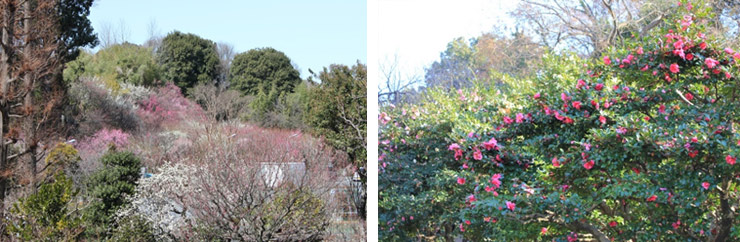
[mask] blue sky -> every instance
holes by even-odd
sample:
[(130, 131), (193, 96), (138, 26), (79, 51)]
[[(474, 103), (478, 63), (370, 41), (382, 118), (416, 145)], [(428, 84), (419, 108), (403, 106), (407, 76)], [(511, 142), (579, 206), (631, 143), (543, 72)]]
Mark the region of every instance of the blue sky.
[(184, 0), (179, 1), (171, 0), (97, 0), (91, 9), (90, 18), (96, 31), (107, 25), (114, 30), (119, 30), (124, 27), (128, 42), (139, 44), (144, 43), (150, 36), (150, 23), (156, 23), (155, 33), (163, 36), (174, 30), (198, 35), (216, 42), (225, 42), (233, 45), (237, 53), (260, 47), (272, 47), (285, 53), (300, 68), (302, 77), (307, 77), (309, 68), (316, 72), (331, 64), (353, 65), (359, 60), (363, 63), (367, 63), (367, 21), (366, 0), (321, 0), (317, 1), (289, 0), (256, 1), (248, 0), (222, 0), (218, 1)]

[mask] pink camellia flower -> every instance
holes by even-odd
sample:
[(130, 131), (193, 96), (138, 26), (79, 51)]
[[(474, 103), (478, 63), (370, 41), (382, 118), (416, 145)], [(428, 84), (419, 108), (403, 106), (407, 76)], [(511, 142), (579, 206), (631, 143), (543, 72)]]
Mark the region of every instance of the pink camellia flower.
[(605, 116), (601, 116), (600, 115), (599, 120), (602, 124), (606, 124), (607, 120)]
[(476, 148), (474, 148), (473, 158), (476, 160), (482, 160), (482, 155), (481, 151)]
[(450, 145), (449, 145), (448, 149), (450, 150), (454, 150), (462, 148), (458, 145), (459, 144), (454, 143)]
[(461, 185), (464, 185), (466, 180), (464, 179), (466, 178), (460, 177), (457, 178), (457, 183)]
[(706, 182), (704, 182), (701, 184), (702, 186), (705, 190), (709, 189), (710, 185), (710, 183)]
[(740, 52), (736, 52), (733, 56), (734, 59), (737, 63), (740, 58)]
[(489, 141), (483, 143), (484, 148), (487, 150), (495, 149), (497, 146), (497, 141), (496, 139), (492, 137)]
[(565, 103), (566, 102), (570, 100), (570, 96), (569, 98), (565, 93), (561, 93), (561, 101), (562, 99)]
[(409, 218), (410, 220), (414, 220), (414, 216), (410, 216)]
[(606, 65), (610, 65), (611, 63), (611, 58), (610, 60), (609, 56), (605, 56), (604, 55), (603, 60)]
[(506, 201), (505, 203), (508, 209), (511, 209), (509, 210), (514, 211), (516, 207), (516, 204), (509, 201)]
[(662, 103), (659, 107), (659, 113), (664, 114), (665, 114), (666, 110), (666, 106), (663, 104)]
[(579, 101), (573, 101), (572, 103), (573, 107), (577, 109), (578, 110), (580, 110), (581, 106), (582, 103)]
[(534, 99), (539, 99), (541, 97), (540, 93), (535, 93), (537, 94), (534, 94), (533, 98), (534, 96)]
[(383, 125), (387, 124), (391, 119), (390, 114), (389, 116), (386, 112), (382, 112), (381, 114), (380, 112), (379, 119)]
[(655, 195), (653, 195), (649, 197), (645, 200), (648, 202), (654, 202), (657, 198), (657, 196)]
[(707, 45), (705, 42), (703, 42), (699, 44), (699, 46), (702, 50), (706, 49)]
[(671, 73), (678, 73), (680, 70), (679, 66), (677, 65), (679, 64), (674, 63), (670, 65), (670, 69)]
[(725, 48), (724, 51), (728, 54), (734, 54), (734, 50), (733, 49), (728, 47), (729, 48)]
[(515, 119), (516, 123), (522, 123), (524, 119), (524, 115), (521, 113), (517, 113)]
[(634, 59), (634, 56), (631, 54), (629, 54), (622, 62), (626, 64), (630, 64)]
[(642, 54), (644, 53), (643, 49), (640, 45), (640, 48), (639, 46), (636, 52), (636, 53), (641, 55)]
[(592, 169), (594, 165), (594, 160), (591, 160), (583, 164), (583, 167), (587, 169), (588, 170)]
[(490, 182), (496, 187), (493, 188), (499, 188), (502, 183), (501, 183), (500, 179), (502, 178), (502, 174), (498, 173), (491, 176)]
[(471, 224), (470, 220), (466, 220), (465, 223), (466, 225), (470, 225)]
[(473, 202), (477, 201), (477, 200), (474, 194), (472, 194), (467, 197), (467, 202)]
[(577, 83), (576, 88), (581, 88), (585, 86), (586, 87), (588, 87), (583, 79), (579, 79), (578, 81), (577, 79)]
[(597, 91), (601, 91), (603, 89), (604, 85), (601, 83), (599, 83), (595, 85), (594, 89)]
[(693, 94), (692, 94), (688, 92), (684, 94), (684, 96), (687, 100), (692, 101), (694, 97)]
[(543, 235), (547, 233), (548, 229), (546, 227), (542, 227), (541, 230), (541, 234)]
[(554, 157), (552, 160), (552, 162), (553, 166), (557, 168), (558, 166), (559, 168), (561, 164), (560, 163), (558, 159), (556, 158), (558, 157)]
[(736, 158), (732, 157), (734, 156), (728, 155), (726, 157), (726, 162), (731, 165), (734, 165), (736, 162)]
[(510, 124), (513, 123), (513, 120), (507, 116), (505, 116), (504, 118), (503, 116), (503, 120), (506, 124)]
[(674, 42), (674, 44), (673, 44), (675, 49), (682, 49), (684, 44), (685, 43), (681, 40), (677, 40), (679, 41)]
[(705, 61), (706, 66), (711, 69), (715, 67), (715, 66), (720, 63), (719, 62), (711, 58), (706, 58)]
[(465, 232), (465, 230), (462, 223), (461, 225), (460, 223), (459, 228), (461, 232)]
[(487, 192), (494, 192), (495, 190), (495, 188), (493, 187), (487, 186), (483, 189)]
[(649, 68), (649, 67), (647, 64), (639, 70), (643, 71), (647, 71)]
[(689, 54), (685, 54), (687, 55), (685, 56), (687, 60), (693, 60), (694, 55), (690, 53), (687, 53)]

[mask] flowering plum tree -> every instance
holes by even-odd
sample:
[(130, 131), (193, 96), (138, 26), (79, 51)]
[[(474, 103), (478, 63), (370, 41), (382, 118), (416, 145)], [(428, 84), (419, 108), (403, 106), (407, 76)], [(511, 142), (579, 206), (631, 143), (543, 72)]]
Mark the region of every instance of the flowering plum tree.
[[(738, 166), (735, 159), (739, 154), (737, 73), (740, 54), (731, 49), (717, 50), (711, 36), (703, 35), (708, 11), (701, 3), (681, 1), (673, 8), (676, 22), (669, 22), (670, 29), (655, 29), (649, 37), (634, 40), (623, 49), (611, 50), (596, 62), (585, 65), (571, 57), (546, 59), (541, 73), (532, 80), (504, 80), (508, 85), (499, 90), (471, 89), (451, 93), (432, 91), (423, 105), (387, 108), (380, 114), (379, 219), (380, 237), (386, 239), (450, 239), (459, 236), (472, 240), (539, 240), (574, 241), (587, 237), (600, 241), (724, 241), (740, 239), (735, 226), (738, 222)], [(573, 67), (583, 70), (573, 73)]]

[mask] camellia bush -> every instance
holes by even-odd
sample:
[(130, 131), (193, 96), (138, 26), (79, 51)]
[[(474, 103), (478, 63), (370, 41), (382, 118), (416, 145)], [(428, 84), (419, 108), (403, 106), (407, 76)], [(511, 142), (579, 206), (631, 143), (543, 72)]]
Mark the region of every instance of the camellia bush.
[(450, 93), (438, 90), (429, 91), (422, 105), (383, 108), (379, 120), (379, 235), (382, 240), (450, 240), (457, 238), (474, 241), (575, 241), (579, 240), (616, 241), (738, 241), (740, 236), (737, 208), (740, 204), (738, 190), (740, 164), (735, 164), (740, 152), (740, 136), (738, 132), (738, 65), (740, 54), (729, 48), (719, 48), (713, 37), (703, 34), (709, 13), (703, 3), (679, 1), (664, 28), (605, 53), (599, 60), (588, 63), (574, 56), (546, 56), (537, 75), (528, 81), (505, 78), (495, 89), (473, 88)]

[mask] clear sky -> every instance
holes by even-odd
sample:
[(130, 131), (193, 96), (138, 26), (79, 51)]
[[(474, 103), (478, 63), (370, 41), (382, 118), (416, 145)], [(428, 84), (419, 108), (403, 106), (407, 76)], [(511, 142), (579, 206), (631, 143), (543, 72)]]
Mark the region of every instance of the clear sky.
[(517, 0), (463, 0), (451, 1), (429, 0), (378, 0), (377, 18), (379, 22), (377, 28), (379, 64), (397, 58), (399, 67), (403, 77), (407, 77), (416, 75), (423, 78), (423, 72), (424, 68), (439, 59), (440, 53), (446, 49), (446, 45), (455, 38), (460, 37), (468, 39), (490, 31), (496, 26), (513, 28), (514, 23), (507, 13), (516, 6)]
[(107, 25), (118, 31), (123, 25), (128, 33), (127, 42), (142, 44), (150, 37), (150, 22), (156, 23), (156, 33), (162, 36), (174, 30), (198, 35), (216, 42), (225, 42), (233, 45), (237, 53), (260, 47), (272, 47), (285, 53), (300, 68), (302, 77), (307, 77), (309, 68), (318, 73), (322, 68), (332, 64), (354, 65), (358, 60), (363, 63), (367, 63), (367, 13), (365, 0), (317, 0), (313, 1), (297, 0), (217, 0), (213, 1), (191, 0), (97, 0), (91, 9), (90, 18), (96, 31)]

